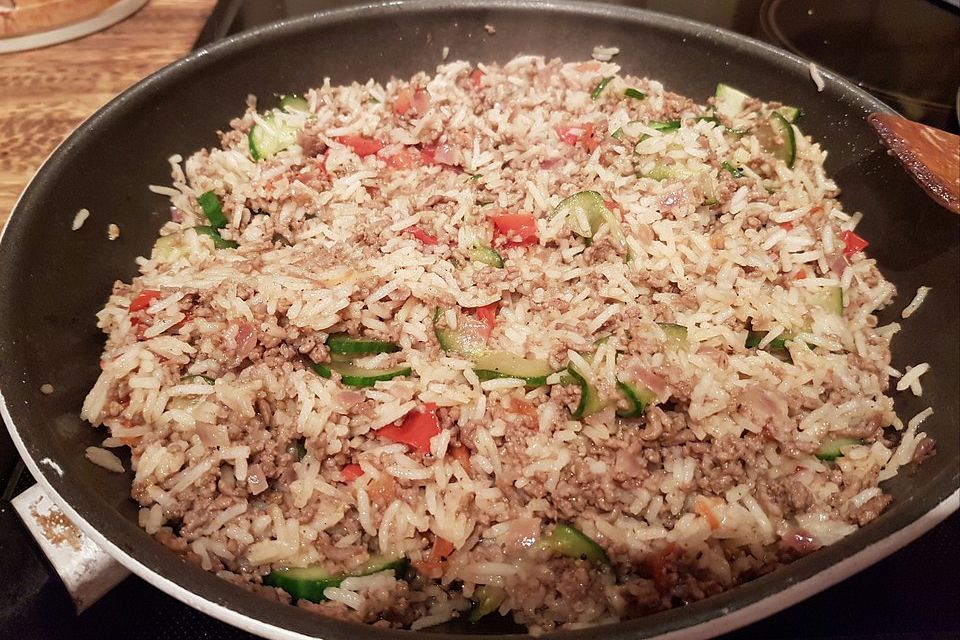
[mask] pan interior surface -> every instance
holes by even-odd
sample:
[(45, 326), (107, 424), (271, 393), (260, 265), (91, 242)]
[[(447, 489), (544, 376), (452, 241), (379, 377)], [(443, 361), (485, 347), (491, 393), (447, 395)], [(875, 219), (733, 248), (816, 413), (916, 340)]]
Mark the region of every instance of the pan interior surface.
[[(148, 78), (101, 110), (64, 143), (38, 173), (17, 206), (0, 244), (0, 385), (14, 436), (34, 463), (49, 457), (64, 473), (40, 464), (45, 482), (91, 526), (135, 562), (206, 601), (261, 623), (255, 629), (278, 637), (315, 636), (329, 639), (411, 637), (411, 632), (389, 631), (328, 619), (245, 592), (172, 554), (138, 527), (136, 505), (129, 497), (131, 474), (111, 474), (83, 459), (83, 449), (100, 443), (106, 434), (79, 420), (79, 408), (98, 375), (103, 338), (94, 321), (116, 279), (128, 281), (136, 274), (135, 256), (147, 254), (168, 211), (166, 199), (147, 190), (147, 185), (169, 183), (168, 157), (217, 144), (216, 132), (243, 110), (247, 96), (298, 93), (330, 77), (333, 84), (404, 77), (440, 65), (442, 48), (449, 47), (449, 59), (502, 63), (521, 53), (587, 60), (596, 44), (621, 48), (615, 60), (625, 72), (662, 81), (668, 89), (703, 102), (721, 81), (754, 95), (803, 107), (802, 129), (830, 151), (826, 170), (840, 184), (845, 210), (864, 212), (861, 234), (871, 239), (871, 254), (900, 293), (895, 305), (881, 314), (881, 322), (894, 321), (919, 285), (933, 285), (934, 292), (893, 343), (894, 367), (930, 362), (935, 375), (925, 377), (923, 399), (899, 394), (897, 409), (904, 421), (929, 405), (936, 411), (923, 427), (938, 443), (938, 454), (911, 474), (902, 474), (886, 485), (896, 501), (879, 519), (837, 544), (726, 593), (680, 608), (603, 629), (605, 638), (648, 637), (704, 623), (803, 581), (919, 519), (954, 492), (958, 484), (958, 369), (958, 226), (956, 217), (932, 203), (879, 145), (864, 116), (887, 107), (827, 73), (826, 90), (818, 92), (804, 63), (785, 54), (715, 28), (635, 10), (591, 5), (493, 2), (431, 3), (339, 11), (269, 26), (204, 49)], [(485, 627), (451, 623), (430, 637), (516, 632), (518, 628)], [(81, 230), (71, 231), (71, 220), (82, 207), (91, 213)], [(557, 633), (556, 638), (595, 637), (596, 629)], [(108, 223), (122, 230), (117, 241), (107, 240)], [(45, 397), (39, 389), (51, 383), (56, 393)]]

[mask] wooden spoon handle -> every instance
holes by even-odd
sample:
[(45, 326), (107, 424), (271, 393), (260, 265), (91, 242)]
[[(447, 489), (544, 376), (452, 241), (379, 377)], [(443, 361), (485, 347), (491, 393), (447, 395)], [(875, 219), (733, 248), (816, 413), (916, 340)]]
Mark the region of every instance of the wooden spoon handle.
[(892, 154), (896, 156), (919, 185), (936, 201), (947, 209), (960, 214), (960, 136), (890, 114), (871, 113), (868, 119)]

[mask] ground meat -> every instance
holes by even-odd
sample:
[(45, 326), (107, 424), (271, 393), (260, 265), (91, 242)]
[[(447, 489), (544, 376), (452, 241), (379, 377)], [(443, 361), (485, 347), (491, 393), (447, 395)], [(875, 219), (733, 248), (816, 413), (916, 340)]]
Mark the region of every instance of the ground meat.
[(869, 500), (854, 512), (852, 518), (857, 522), (859, 526), (864, 526), (879, 516), (892, 501), (893, 497), (886, 494), (881, 494)]

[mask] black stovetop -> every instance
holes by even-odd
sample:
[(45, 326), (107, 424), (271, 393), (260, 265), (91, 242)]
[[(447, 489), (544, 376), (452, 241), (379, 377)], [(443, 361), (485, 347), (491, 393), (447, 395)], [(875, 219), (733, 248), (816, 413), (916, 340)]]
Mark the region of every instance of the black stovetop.
[[(784, 47), (851, 78), (907, 116), (957, 132), (957, 85), (960, 80), (960, 16), (953, 0), (621, 0), (623, 4), (675, 14), (728, 28)], [(135, 577), (130, 577), (78, 618), (62, 585), (11, 507), (9, 499), (32, 484), (5, 430), (0, 431), (0, 638), (131, 640), (252, 639), (249, 635), (187, 607)], [(728, 640), (806, 638), (845, 640), (889, 640), (960, 637), (960, 513), (955, 515), (904, 549), (851, 578), (783, 612), (724, 637)], [(219, 0), (198, 40), (198, 46), (267, 22), (320, 9), (358, 4), (349, 0)]]

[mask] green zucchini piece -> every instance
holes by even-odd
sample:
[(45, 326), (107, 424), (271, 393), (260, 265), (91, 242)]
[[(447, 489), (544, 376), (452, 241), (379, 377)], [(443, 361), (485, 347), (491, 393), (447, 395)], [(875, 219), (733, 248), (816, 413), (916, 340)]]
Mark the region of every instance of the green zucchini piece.
[(321, 566), (278, 569), (272, 571), (262, 579), (264, 584), (281, 588), (295, 599), (303, 599), (315, 602), (325, 601), (324, 590), (329, 587), (338, 587), (346, 578), (365, 576), (393, 569), (398, 576), (405, 570), (408, 562), (405, 558), (393, 558), (386, 556), (373, 556), (367, 563), (348, 574), (333, 574)]
[(304, 98), (295, 94), (293, 95), (285, 95), (281, 97), (280, 108), (288, 112), (309, 112), (309, 102)]
[(204, 375), (188, 375), (180, 378), (180, 383), (194, 384), (205, 383), (209, 385), (214, 385), (216, 381), (212, 378)]
[[(433, 322), (434, 333), (442, 349), (448, 353), (454, 353), (472, 359), (480, 356), (486, 352), (486, 342), (480, 335), (465, 331), (461, 328), (453, 329), (441, 326), (440, 322), (444, 315), (442, 308), (436, 307)], [(461, 316), (460, 321), (466, 320)]]
[(224, 239), (216, 229), (210, 226), (196, 226), (191, 228), (196, 234), (203, 235), (210, 237), (213, 242), (216, 249), (238, 248), (239, 245), (235, 241)]
[(214, 191), (207, 191), (199, 196), (197, 200), (205, 216), (213, 228), (220, 229), (226, 226), (228, 221), (222, 210), (222, 205), (220, 200)]
[(797, 120), (803, 115), (803, 111), (800, 108), (792, 106), (783, 106), (775, 110), (783, 116), (786, 121), (792, 124), (797, 122)]
[(863, 444), (862, 440), (842, 436), (829, 439), (823, 442), (815, 455), (819, 459), (825, 461), (832, 461), (843, 455), (841, 448), (849, 446)]
[(475, 623), (485, 616), (498, 610), (502, 603), (506, 600), (507, 592), (503, 588), (490, 585), (481, 585), (475, 589), (472, 599), (474, 603), (468, 618), (471, 623)]
[(580, 419), (603, 409), (607, 403), (605, 399), (600, 396), (595, 386), (589, 382), (586, 375), (577, 369), (575, 365), (569, 364), (567, 368), (567, 372), (579, 386), (581, 391), (580, 399), (578, 405), (572, 414), (574, 418)]
[(838, 316), (843, 316), (844, 310), (844, 301), (842, 288), (838, 286), (834, 287), (824, 287), (821, 291), (811, 293), (809, 299), (811, 304), (821, 308)]
[[(759, 331), (749, 330), (745, 343), (745, 347), (749, 349), (757, 348), (760, 343), (767, 335), (767, 331)], [(786, 344), (792, 340), (794, 336), (787, 334), (782, 334), (771, 341), (766, 347), (769, 350), (780, 350), (786, 348)]]
[(650, 121), (647, 126), (661, 132), (671, 132), (679, 129), (681, 125), (681, 120), (660, 121)]
[(400, 350), (399, 345), (390, 342), (360, 338), (355, 338), (345, 334), (335, 334), (328, 337), (325, 343), (331, 354), (369, 355), (383, 353), (393, 353)]
[(625, 138), (637, 138), (643, 135), (641, 129), (644, 126), (642, 122), (634, 120), (626, 123), (615, 131), (612, 135), (615, 139), (621, 140)]
[(554, 373), (547, 360), (527, 359), (506, 352), (495, 352), (482, 355), (474, 359), (474, 371), (480, 380), (487, 380), (501, 378), (515, 378), (523, 380), (527, 386), (533, 387), (545, 385), (547, 377)]
[(248, 135), (248, 146), (253, 160), (259, 160), (271, 157), (278, 152), (291, 146), (296, 142), (297, 129), (279, 121), (275, 116), (270, 115), (262, 117), (262, 123), (254, 124)]
[(310, 363), (310, 367), (319, 375), (324, 378), (331, 379), (333, 371), (341, 375), (341, 382), (348, 386), (361, 388), (374, 386), (379, 381), (386, 381), (397, 377), (411, 375), (412, 369), (407, 365), (402, 365), (390, 368), (376, 369), (370, 369), (359, 367), (348, 362)]
[(634, 99), (641, 100), (646, 98), (646, 94), (636, 89), (632, 88), (628, 88), (624, 90), (624, 96), (628, 98)]
[(658, 323), (658, 326), (663, 330), (666, 335), (668, 346), (679, 349), (685, 349), (687, 346), (687, 338), (688, 332), (686, 327), (681, 325), (670, 323)]
[(625, 418), (634, 418), (642, 416), (647, 406), (657, 401), (656, 396), (644, 385), (640, 383), (617, 380), (617, 387), (628, 404), (628, 408), (624, 409), (617, 408), (616, 414), (620, 417)]
[(715, 95), (715, 99), (716, 111), (729, 118), (733, 118), (740, 113), (746, 100), (751, 97), (747, 94), (724, 83), (719, 83), (716, 88)]
[(684, 166), (676, 164), (671, 164), (657, 163), (644, 177), (658, 181), (671, 180), (684, 180), (693, 176), (697, 173), (692, 171)]
[(601, 195), (595, 191), (581, 191), (562, 200), (555, 209), (553, 215), (563, 216), (569, 223), (574, 233), (590, 241), (604, 223), (607, 223), (611, 235), (622, 248), (626, 248), (626, 240), (618, 219), (614, 213), (608, 209)]
[(469, 256), (472, 261), (478, 262), (492, 266), (496, 268), (504, 268), (504, 263), (500, 254), (491, 247), (477, 243), (470, 248), (469, 252)]
[(797, 147), (795, 133), (792, 125), (778, 112), (773, 112), (766, 126), (759, 127), (756, 134), (761, 145), (765, 150), (784, 162), (788, 167), (792, 167), (795, 163)]
[(600, 81), (594, 88), (591, 93), (591, 99), (595, 101), (598, 100), (603, 91), (606, 87), (614, 78), (614, 76), (607, 76), (600, 80)]
[(740, 169), (735, 167), (727, 161), (723, 161), (720, 167), (730, 173), (733, 178), (738, 179), (743, 176), (743, 171)]
[(542, 547), (549, 550), (558, 555), (589, 560), (606, 565), (611, 563), (605, 550), (593, 540), (571, 525), (562, 522), (556, 524), (551, 532), (542, 540)]

